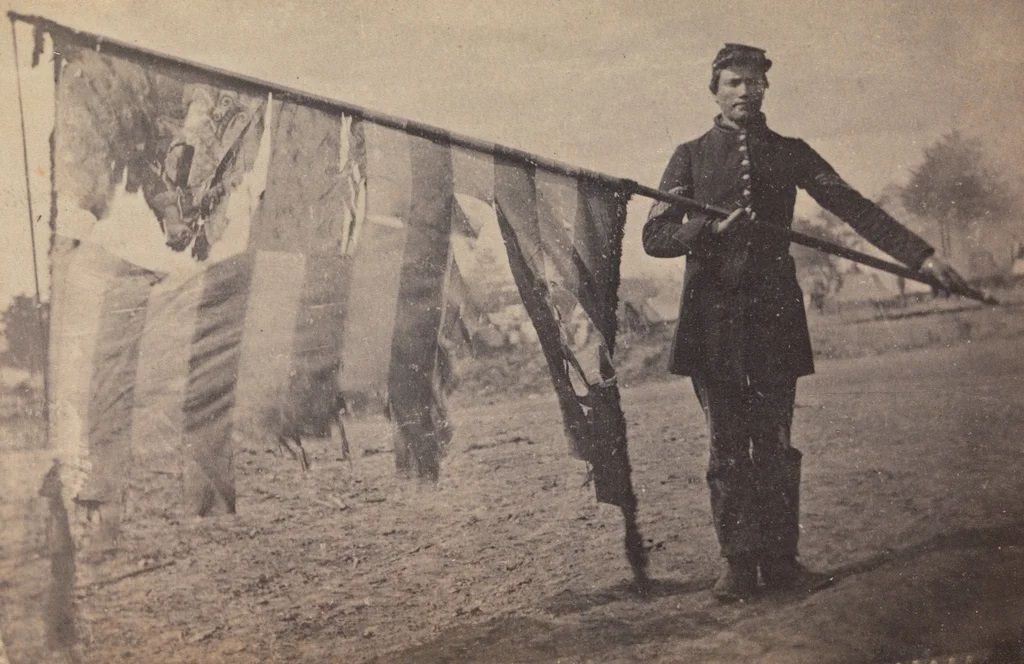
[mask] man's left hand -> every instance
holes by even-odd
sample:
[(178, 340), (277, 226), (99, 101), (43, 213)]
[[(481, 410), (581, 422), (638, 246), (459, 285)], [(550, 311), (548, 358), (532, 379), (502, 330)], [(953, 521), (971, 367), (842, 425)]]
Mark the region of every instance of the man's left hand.
[(924, 274), (930, 276), (942, 286), (938, 290), (944, 294), (963, 292), (971, 288), (966, 281), (946, 260), (939, 256), (934, 255), (927, 258), (922, 264), (919, 271)]

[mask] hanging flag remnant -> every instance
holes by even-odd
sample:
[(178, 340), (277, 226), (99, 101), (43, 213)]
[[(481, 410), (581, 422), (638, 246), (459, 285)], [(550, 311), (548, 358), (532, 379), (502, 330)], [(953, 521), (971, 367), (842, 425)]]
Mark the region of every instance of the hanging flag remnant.
[[(73, 550), (114, 547), (134, 478), (145, 481), (142, 470), (181, 477), (183, 510), (198, 515), (236, 511), (235, 448), (248, 440), (328, 428), (339, 393), (356, 392), (384, 402), (395, 426), (395, 466), (402, 473), (436, 480), (454, 428), (446, 402), (456, 368), (451, 356), (467, 338), (474, 306), (462, 276), (487, 225), (504, 244), (512, 277), (534, 327), (551, 375), (572, 454), (588, 463), (598, 500), (621, 507), (627, 523), (627, 548), (639, 580), (643, 566), (623, 419), (612, 363), (626, 187), (497, 146), (110, 42), (37, 19), (34, 64), (53, 58), (55, 105), (52, 166), (48, 464), (39, 468), (53, 512), (64, 499), (101, 517), (67, 519), (74, 545), (57, 553), (73, 561)], [(51, 633), (71, 633), (54, 623)]]
[[(472, 239), (480, 232), (480, 205), (489, 209), (504, 238), (513, 275), (548, 361), (573, 455), (590, 462), (600, 501), (631, 503), (624, 437), (602, 411), (620, 412), (612, 367), (618, 270), (626, 196), (606, 185), (399, 127), (258, 92), (250, 86), (81, 44), (75, 35), (58, 31), (55, 142), (54, 341), (51, 371), (55, 445), (74, 451), (68, 487), (100, 505), (123, 501), (122, 474), (98, 459), (128, 459), (175, 446), (185, 452), (186, 502), (195, 513), (234, 509), (231, 431), (280, 431), (310, 420), (324, 423), (337, 390), (374, 394), (386, 402), (396, 427), (396, 465), (406, 473), (435, 479), (453, 430), (445, 400), (451, 381), (450, 343), (466, 304), (452, 237)], [(184, 342), (170, 354), (162, 335)]]

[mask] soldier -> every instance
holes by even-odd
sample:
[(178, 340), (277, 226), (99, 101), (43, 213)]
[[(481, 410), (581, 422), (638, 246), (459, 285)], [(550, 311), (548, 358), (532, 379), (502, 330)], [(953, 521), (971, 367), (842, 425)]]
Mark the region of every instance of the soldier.
[(962, 278), (924, 242), (842, 180), (829, 164), (802, 140), (780, 136), (768, 128), (760, 108), (768, 85), (766, 74), (772, 63), (760, 48), (728, 43), (713, 60), (710, 88), (721, 111), (709, 132), (676, 148), (661, 180), (660, 189), (734, 211), (725, 220), (661, 202), (654, 204), (642, 233), (645, 252), (654, 257), (687, 256), (680, 316), (670, 355), (670, 372), (690, 377), (709, 426), (710, 454), (707, 478), (715, 527), (725, 565), (713, 591), (722, 602), (748, 598), (757, 591), (758, 571), (767, 590), (821, 587), (828, 577), (810, 572), (798, 560), (798, 513), (801, 453), (789, 443), (797, 377), (813, 373), (812, 355), (802, 296), (786, 240), (762, 227), (768, 225), (791, 226), (797, 186), (805, 190), (821, 205), (838, 216), (874, 245), (950, 289), (965, 285)]

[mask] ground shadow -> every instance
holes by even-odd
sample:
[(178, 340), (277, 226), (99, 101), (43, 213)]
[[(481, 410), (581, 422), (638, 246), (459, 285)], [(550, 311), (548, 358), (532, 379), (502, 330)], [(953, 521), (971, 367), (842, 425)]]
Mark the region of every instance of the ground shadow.
[(651, 579), (645, 588), (639, 590), (632, 581), (624, 581), (609, 587), (588, 592), (580, 592), (568, 589), (562, 591), (543, 607), (546, 612), (555, 616), (581, 613), (591, 609), (622, 601), (648, 601), (660, 598), (692, 594), (710, 589), (715, 580), (708, 578), (696, 578), (686, 581), (679, 581), (667, 579)]
[[(849, 577), (870, 572), (888, 564), (905, 563), (930, 553), (975, 548), (993, 548), (1004, 546), (1024, 545), (1024, 521), (1009, 524), (978, 528), (965, 528), (946, 533), (940, 533), (918, 543), (899, 549), (888, 549), (863, 559), (823, 571), (832, 581), (820, 590), (833, 586)], [(706, 591), (714, 585), (714, 578), (707, 577), (680, 581), (664, 579), (654, 579), (646, 592), (638, 592), (632, 583), (622, 582), (610, 587), (589, 592), (563, 591), (544, 607), (547, 612), (557, 616), (578, 613), (619, 601), (639, 601), (664, 597), (686, 595)], [(799, 599), (799, 595), (789, 594), (786, 598)]]
[[(704, 604), (683, 611), (659, 612), (638, 612), (632, 620), (589, 614), (592, 609), (618, 602), (646, 602), (658, 599), (691, 595), (707, 591), (713, 583), (712, 578), (699, 578), (686, 581), (653, 580), (646, 593), (638, 593), (632, 584), (625, 581), (607, 588), (585, 593), (564, 590), (544, 607), (554, 620), (517, 616), (499, 617), (486, 622), (449, 628), (432, 640), (413, 647), (391, 652), (372, 661), (435, 662), (487, 661), (492, 662), (527, 661), (550, 661), (561, 657), (586, 658), (633, 645), (670, 639), (696, 639), (756, 615), (759, 602), (749, 603), (749, 610), (717, 610)], [(831, 588), (857, 575), (868, 573), (890, 564), (905, 564), (932, 553), (970, 549), (1024, 546), (1024, 522), (980, 528), (967, 528), (940, 534), (903, 548), (890, 550), (827, 571), (833, 579)], [(773, 605), (802, 601), (807, 595), (790, 594), (775, 598)], [(579, 616), (577, 621), (565, 622), (557, 618), (572, 614)]]
[(873, 571), (885, 565), (896, 563), (904, 563), (932, 553), (975, 548), (992, 548), (1024, 545), (1024, 521), (981, 528), (965, 528), (946, 533), (939, 533), (923, 541), (903, 548), (886, 550), (862, 560), (838, 567), (828, 571), (836, 584), (849, 577)]

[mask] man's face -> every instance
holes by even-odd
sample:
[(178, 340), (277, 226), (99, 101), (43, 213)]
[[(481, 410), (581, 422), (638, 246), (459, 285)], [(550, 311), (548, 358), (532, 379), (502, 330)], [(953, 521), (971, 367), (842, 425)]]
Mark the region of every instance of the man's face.
[(720, 71), (717, 90), (715, 97), (724, 119), (738, 125), (744, 125), (751, 117), (760, 112), (766, 87), (766, 81), (762, 70), (759, 66), (737, 64)]

